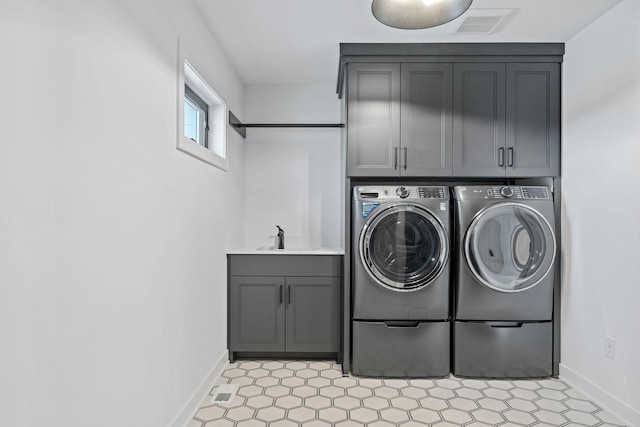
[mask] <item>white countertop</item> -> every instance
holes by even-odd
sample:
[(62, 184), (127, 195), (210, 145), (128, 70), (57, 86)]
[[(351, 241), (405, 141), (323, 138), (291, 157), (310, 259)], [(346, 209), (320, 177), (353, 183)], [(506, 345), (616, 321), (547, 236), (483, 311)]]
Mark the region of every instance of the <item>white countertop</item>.
[(302, 248), (280, 249), (276, 249), (268, 247), (242, 247), (226, 251), (228, 255), (234, 255), (344, 255), (344, 248)]

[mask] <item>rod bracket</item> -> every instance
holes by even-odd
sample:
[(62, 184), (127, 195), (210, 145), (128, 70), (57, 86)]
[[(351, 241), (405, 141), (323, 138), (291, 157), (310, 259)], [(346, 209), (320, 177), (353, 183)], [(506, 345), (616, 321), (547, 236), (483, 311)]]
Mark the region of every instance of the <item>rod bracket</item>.
[(242, 137), (246, 139), (246, 128), (234, 114), (230, 111), (229, 112), (229, 125), (239, 133)]

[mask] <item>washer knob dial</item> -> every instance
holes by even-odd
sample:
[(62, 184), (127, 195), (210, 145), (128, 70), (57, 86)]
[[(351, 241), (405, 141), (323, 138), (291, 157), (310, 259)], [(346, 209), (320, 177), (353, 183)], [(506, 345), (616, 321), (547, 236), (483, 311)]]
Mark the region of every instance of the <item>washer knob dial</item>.
[(500, 193), (503, 197), (507, 198), (511, 198), (514, 194), (513, 188), (505, 186), (500, 189)]
[(409, 191), (406, 187), (402, 186), (396, 189), (396, 194), (401, 198), (407, 198), (409, 195)]

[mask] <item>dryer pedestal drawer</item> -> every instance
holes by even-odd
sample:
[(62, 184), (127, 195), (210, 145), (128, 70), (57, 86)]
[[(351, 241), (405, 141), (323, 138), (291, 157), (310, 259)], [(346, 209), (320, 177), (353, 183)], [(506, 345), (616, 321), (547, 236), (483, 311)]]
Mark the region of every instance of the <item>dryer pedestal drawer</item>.
[(450, 322), (446, 321), (432, 322), (369, 322), (353, 321), (352, 373), (356, 375), (380, 377), (434, 377), (445, 376), (450, 373)]
[(502, 322), (463, 322), (455, 321), (454, 326), (454, 344), (453, 375), (464, 377), (495, 378), (519, 378), (544, 377), (552, 375), (552, 322), (530, 323)]

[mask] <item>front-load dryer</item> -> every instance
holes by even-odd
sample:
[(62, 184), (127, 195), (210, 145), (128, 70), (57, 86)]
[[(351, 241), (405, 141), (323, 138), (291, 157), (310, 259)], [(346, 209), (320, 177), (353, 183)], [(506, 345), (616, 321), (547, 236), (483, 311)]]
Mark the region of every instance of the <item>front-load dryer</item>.
[(455, 207), (457, 272), (455, 276), (454, 325), (454, 375), (474, 377), (538, 377), (552, 375), (552, 321), (554, 277), (553, 270), (556, 253), (554, 206), (551, 190), (544, 186), (459, 186), (454, 188)]
[(441, 376), (449, 374), (450, 294), (450, 208), (449, 188), (441, 186), (400, 186), (359, 186), (354, 188), (352, 229), (353, 311), (353, 372), (360, 375), (381, 376)]

